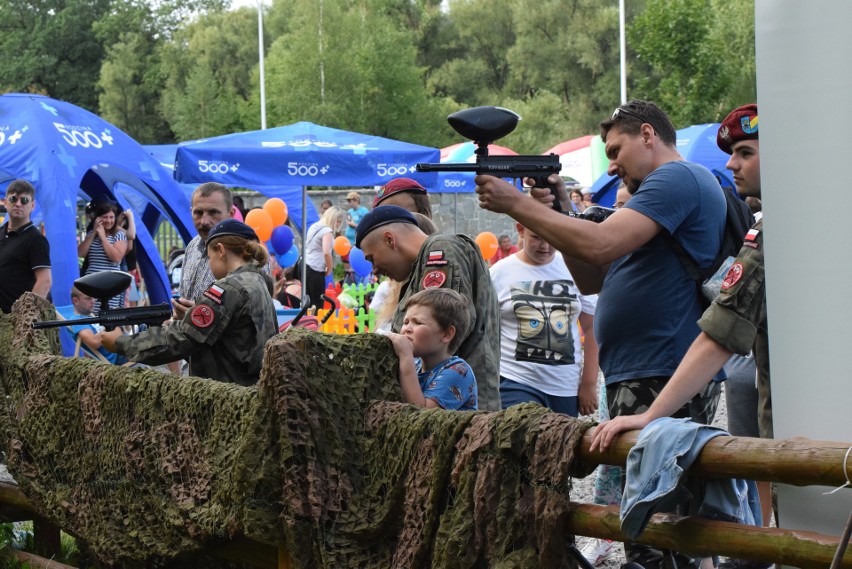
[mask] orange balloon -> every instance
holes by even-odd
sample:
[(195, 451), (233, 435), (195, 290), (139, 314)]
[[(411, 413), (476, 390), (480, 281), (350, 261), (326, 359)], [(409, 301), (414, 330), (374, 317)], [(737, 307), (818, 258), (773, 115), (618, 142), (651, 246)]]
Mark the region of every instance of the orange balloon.
[(347, 237), (343, 236), (338, 236), (334, 242), (334, 251), (342, 257), (348, 254), (352, 247), (350, 242)]
[(475, 241), (479, 247), (482, 255), (485, 260), (487, 260), (494, 256), (498, 248), (498, 241), (496, 236), (490, 232), (486, 231), (481, 233), (476, 237)]
[(273, 222), (269, 213), (262, 209), (253, 209), (248, 212), (245, 217), (245, 223), (254, 229), (260, 241), (265, 242), (269, 240), (271, 236), (273, 228)]
[(287, 220), (288, 216), (288, 209), (286, 203), (279, 198), (270, 198), (264, 203), (263, 208), (269, 215), (272, 221), (274, 227), (284, 224)]

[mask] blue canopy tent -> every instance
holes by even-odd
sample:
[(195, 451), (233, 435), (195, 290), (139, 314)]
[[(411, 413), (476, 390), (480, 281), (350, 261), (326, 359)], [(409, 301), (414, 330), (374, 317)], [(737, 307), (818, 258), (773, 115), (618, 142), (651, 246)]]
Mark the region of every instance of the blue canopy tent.
[[(730, 157), (716, 146), (716, 135), (720, 124), (712, 123), (691, 126), (677, 131), (677, 138), (676, 147), (685, 160), (703, 165), (711, 171), (721, 182), (721, 186), (735, 187), (730, 172), (724, 167)], [(603, 174), (592, 184), (593, 201), (604, 206), (611, 207), (614, 203), (619, 180), (617, 177)]]
[(0, 95), (0, 183), (4, 188), (12, 179), (21, 178), (30, 181), (36, 187), (36, 205), (32, 221), (44, 224), (45, 234), (51, 246), (52, 297), (56, 305), (70, 304), (70, 290), (79, 274), (77, 250), (77, 217), (78, 199), (89, 200), (105, 195), (117, 201), (125, 208), (133, 208), (137, 221), (137, 248), (138, 264), (147, 286), (149, 297), (153, 303), (168, 302), (171, 292), (162, 260), (151, 236), (162, 221), (169, 219), (186, 242), (195, 234), (189, 211), (189, 202), (168, 174), (138, 143), (117, 128), (93, 114), (69, 103), (38, 95), (22, 94)]
[[(179, 145), (175, 165), (175, 179), (182, 183), (219, 182), (226, 185), (250, 188), (265, 194), (264, 188), (292, 185), (302, 186), (302, 208), (307, 210), (307, 186), (359, 186), (382, 185), (392, 179), (403, 176), (415, 179), (427, 187), (434, 188), (437, 174), (416, 172), (415, 165), (421, 162), (438, 162), (440, 155), (439, 150), (385, 138), (340, 130), (300, 121), (291, 125), (256, 131), (226, 135)], [(303, 224), (301, 242), (305, 242), (306, 228)], [(302, 266), (303, 291), (305, 289), (305, 272)]]
[(356, 186), (381, 185), (394, 178), (404, 176), (413, 178), (428, 187), (435, 187), (435, 173), (417, 173), (414, 165), (419, 162), (438, 162), (439, 150), (404, 142), (325, 127), (307, 122), (300, 123), (264, 130), (226, 135), (179, 145), (175, 165), (175, 179), (182, 183), (220, 182), (227, 185), (258, 189), (262, 187), (294, 185), (303, 186)]
[[(297, 227), (301, 228), (303, 216), (302, 211), (302, 186), (276, 186), (268, 185), (260, 187), (247, 187), (270, 198), (276, 197), (282, 199), (287, 205), (289, 217)], [(179, 144), (167, 144), (165, 145), (147, 145), (143, 146), (163, 167), (173, 172), (177, 151)], [(319, 217), (312, 202), (307, 201), (307, 225), (314, 223)], [(177, 183), (186, 194), (191, 202), (191, 195), (198, 184), (194, 183)], [(183, 144), (193, 144), (194, 141)]]

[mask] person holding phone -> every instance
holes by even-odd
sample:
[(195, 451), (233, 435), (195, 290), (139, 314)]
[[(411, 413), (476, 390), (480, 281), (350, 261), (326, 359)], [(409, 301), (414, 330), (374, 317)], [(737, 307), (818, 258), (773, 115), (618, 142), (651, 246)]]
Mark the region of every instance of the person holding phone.
[[(78, 256), (86, 259), (86, 268), (85, 275), (108, 270), (121, 270), (121, 264), (127, 251), (128, 243), (126, 233), (118, 226), (116, 213), (117, 205), (114, 201), (104, 201), (95, 205), (92, 229), (78, 246)], [(109, 309), (116, 309), (124, 306), (124, 292), (109, 299)], [(100, 300), (96, 300), (95, 313), (100, 310)]]

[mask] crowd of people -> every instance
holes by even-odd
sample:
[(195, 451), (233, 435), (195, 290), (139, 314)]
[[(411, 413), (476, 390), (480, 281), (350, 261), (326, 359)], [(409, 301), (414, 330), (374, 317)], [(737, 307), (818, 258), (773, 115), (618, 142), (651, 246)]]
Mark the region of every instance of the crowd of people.
[[(567, 190), (558, 175), (548, 181), (556, 190), (532, 187), (527, 195), (503, 179), (479, 174), (475, 179), (480, 207), (515, 219), (519, 243), (502, 234), (494, 259), (486, 260), (470, 236), (444, 233), (434, 226), (428, 190), (414, 180), (398, 177), (379, 189), (369, 210), (355, 191), (346, 195), (348, 210), (323, 202), (320, 220), (309, 227), (303, 249), (307, 288), (301, 292), (294, 270), (276, 270), (252, 228), (233, 218), (236, 205), (229, 189), (217, 183), (202, 183), (192, 194), (191, 215), (198, 234), (187, 246), (171, 321), (134, 335), (86, 332), (86, 343), (125, 359), (154, 365), (186, 360), (191, 374), (250, 386), (259, 378), (264, 343), (278, 331), (274, 298), (289, 307), (305, 302), (318, 307), (335, 266), (334, 237), (342, 235), (362, 251), (376, 276), (385, 278), (370, 307), (381, 314), (377, 328), (387, 334), (399, 358), (399, 383), (404, 401), (423, 407), (494, 411), (530, 401), (573, 416), (594, 414), (600, 405), (604, 420), (594, 432), (592, 450), (605, 450), (619, 433), (644, 427), (663, 417), (685, 418), (704, 425), (713, 422), (727, 368), (757, 374), (755, 394), (728, 396), (730, 414), (743, 422), (736, 434), (772, 437), (761, 220), (747, 233), (742, 250), (725, 276), (719, 296), (705, 309), (698, 284), (672, 242), (703, 270), (713, 264), (721, 245), (726, 221), (726, 191), (706, 168), (683, 160), (676, 147), (675, 130), (668, 116), (652, 102), (636, 100), (621, 105), (599, 125), (611, 174), (622, 179), (613, 214), (599, 224), (564, 215), (552, 206), (557, 199), (562, 211), (581, 211), (592, 205), (590, 192)], [(26, 289), (45, 296), (50, 288), (49, 246), (29, 221), (36, 193), (30, 184), (16, 180), (6, 189), (7, 223), (0, 227), (0, 299), (4, 313)], [(731, 157), (728, 163), (741, 198), (761, 198), (757, 106), (747, 105), (732, 111), (719, 127), (717, 143)], [(93, 206), (91, 224), (78, 248), (86, 273), (119, 268), (134, 240), (133, 216), (107, 201)], [(626, 543), (626, 558), (650, 569), (661, 567), (666, 554), (658, 549)], [(758, 493), (764, 522), (771, 516), (770, 490), (764, 484)], [(73, 302), (82, 314), (92, 313), (91, 300), (77, 292)], [(696, 567), (699, 562), (686, 554), (673, 553), (678, 567)], [(719, 567), (763, 567), (768, 565), (732, 560)], [(124, 294), (109, 302), (121, 307)], [(598, 390), (599, 372), (605, 386)]]

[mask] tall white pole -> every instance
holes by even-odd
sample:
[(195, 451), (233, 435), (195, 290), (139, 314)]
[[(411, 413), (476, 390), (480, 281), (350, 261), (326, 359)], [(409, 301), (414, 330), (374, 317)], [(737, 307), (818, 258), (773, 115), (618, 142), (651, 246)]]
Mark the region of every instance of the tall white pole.
[(257, 0), (258, 12), (258, 35), (259, 57), (260, 102), (261, 110), (261, 129), (265, 130), (267, 128), (266, 113), (265, 80), (264, 57), (263, 21), (263, 9), (262, 0)]
[(624, 0), (619, 0), (619, 26), (620, 48), (620, 70), (621, 102), (623, 104), (627, 102), (627, 79), (626, 56), (625, 22), (625, 4)]
[[(849, 359), (843, 347), (852, 344), (848, 303), (852, 266), (847, 262), (852, 234), (843, 214), (852, 208), (852, 194), (848, 190), (848, 175), (840, 165), (848, 162), (848, 133), (852, 127), (852, 114), (844, 111), (852, 85), (847, 56), (852, 50), (852, 37), (846, 32), (852, 17), (852, 4), (845, 0), (823, 0), (817, 3), (794, 0), (756, 0), (754, 4), (761, 177), (766, 287), (771, 378), (772, 418), (776, 440), (799, 436), (828, 441), (852, 441), (849, 403), (852, 399), (852, 382), (848, 381)], [(833, 488), (778, 485), (778, 511), (785, 530), (803, 529), (839, 536), (852, 508), (852, 496), (849, 490), (828, 495)], [(798, 205), (804, 187), (819, 189), (819, 203), (831, 204), (831, 214)], [(843, 465), (847, 473), (852, 472), (852, 454)]]

